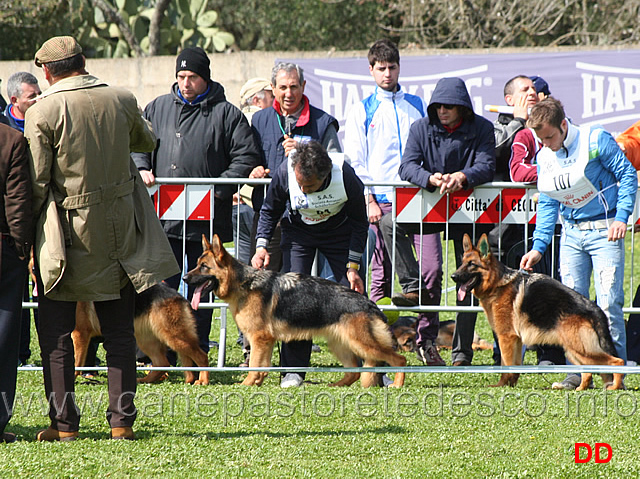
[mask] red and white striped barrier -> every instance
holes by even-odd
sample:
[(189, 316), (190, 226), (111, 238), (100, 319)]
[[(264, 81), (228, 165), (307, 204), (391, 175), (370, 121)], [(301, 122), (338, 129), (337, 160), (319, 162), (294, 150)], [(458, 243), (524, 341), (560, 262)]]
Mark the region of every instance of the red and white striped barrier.
[(441, 195), (438, 191), (430, 192), (425, 189), (414, 187), (396, 188), (396, 213), (398, 222), (413, 223), (419, 222), (442, 223), (478, 223), (493, 224), (502, 221), (503, 224), (523, 224), (527, 223), (535, 224), (537, 204), (533, 199), (535, 190), (523, 188), (484, 188), (472, 190), (463, 190), (447, 195)]
[(208, 221), (213, 218), (212, 197), (212, 186), (206, 185), (189, 185), (167, 184), (165, 185), (156, 185), (148, 189), (153, 201), (158, 217), (162, 220), (199, 220)]
[[(398, 187), (396, 191), (396, 221), (402, 223), (418, 223), (422, 222), (437, 223), (470, 223), (497, 224), (501, 220), (503, 224), (536, 224), (537, 202), (533, 199), (538, 190), (525, 188), (480, 188), (473, 190), (463, 190), (447, 195), (442, 195), (436, 191), (432, 192), (418, 187)], [(630, 224), (640, 225), (640, 199), (637, 198), (632, 216), (629, 220)]]

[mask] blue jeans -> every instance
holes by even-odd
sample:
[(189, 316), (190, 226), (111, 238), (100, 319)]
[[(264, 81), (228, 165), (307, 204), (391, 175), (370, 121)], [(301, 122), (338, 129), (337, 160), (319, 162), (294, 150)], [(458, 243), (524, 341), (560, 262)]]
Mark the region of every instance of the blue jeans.
[(560, 271), (562, 282), (589, 299), (590, 280), (593, 271), (597, 303), (609, 318), (609, 328), (618, 357), (626, 361), (626, 341), (625, 324), (622, 310), (624, 302), (624, 261), (625, 257), (624, 240), (609, 242), (607, 238), (608, 230), (604, 229), (581, 230), (575, 225), (565, 222), (560, 245)]

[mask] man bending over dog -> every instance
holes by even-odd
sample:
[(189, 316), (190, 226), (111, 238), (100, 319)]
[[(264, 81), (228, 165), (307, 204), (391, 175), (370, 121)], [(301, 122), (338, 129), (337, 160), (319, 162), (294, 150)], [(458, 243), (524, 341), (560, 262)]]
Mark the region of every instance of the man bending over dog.
[[(365, 285), (359, 274), (360, 259), (366, 243), (368, 232), (368, 223), (363, 184), (341, 154), (332, 152), (331, 158), (319, 142), (300, 143), (288, 158), (277, 170), (268, 189), (260, 214), (257, 232), (256, 251), (251, 264), (258, 269), (269, 265), (268, 245), (276, 225), (281, 218), (283, 271), (310, 274), (317, 251), (322, 252), (327, 259), (336, 278), (341, 278), (340, 282), (363, 294)], [(309, 365), (312, 342), (308, 341), (296, 341), (283, 348), (281, 355), (281, 367), (305, 367)], [(281, 383), (282, 387), (301, 386), (304, 378), (304, 373), (287, 373)]]
[[(534, 130), (543, 145), (537, 156), (539, 201), (532, 248), (522, 259), (519, 267), (529, 270), (540, 261), (552, 238), (559, 211), (563, 226), (560, 247), (560, 275), (563, 283), (588, 298), (592, 271), (594, 274), (597, 303), (608, 317), (612, 337), (618, 357), (626, 361), (626, 335), (622, 308), (624, 303), (624, 242), (628, 219), (633, 210), (638, 184), (635, 169), (620, 149), (611, 135), (599, 126), (578, 127), (569, 122), (560, 101), (550, 97), (533, 106), (527, 125)], [(574, 390), (581, 384), (580, 374), (569, 374), (564, 381), (552, 384), (553, 389)]]

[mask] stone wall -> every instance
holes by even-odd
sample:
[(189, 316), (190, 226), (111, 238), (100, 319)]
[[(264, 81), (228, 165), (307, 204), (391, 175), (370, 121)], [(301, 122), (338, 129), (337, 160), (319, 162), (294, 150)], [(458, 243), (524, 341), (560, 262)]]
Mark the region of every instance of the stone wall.
[[(169, 88), (175, 81), (175, 56), (162, 56), (149, 58), (103, 59), (87, 59), (87, 71), (111, 85), (124, 87), (133, 92), (142, 107), (158, 96), (169, 92)], [(236, 53), (210, 55), (211, 62), (212, 78), (224, 86), (228, 100), (237, 106), (239, 102), (239, 91), (244, 82), (250, 78), (258, 76), (269, 77), (276, 58), (309, 58), (333, 56), (338, 57), (365, 57), (367, 52), (338, 52), (334, 53), (320, 52), (240, 52)], [(44, 90), (48, 85), (41, 70), (31, 61), (0, 61), (0, 78), (2, 82), (1, 91), (6, 100), (6, 81), (11, 74), (17, 71), (29, 71), (39, 79), (40, 87)]]

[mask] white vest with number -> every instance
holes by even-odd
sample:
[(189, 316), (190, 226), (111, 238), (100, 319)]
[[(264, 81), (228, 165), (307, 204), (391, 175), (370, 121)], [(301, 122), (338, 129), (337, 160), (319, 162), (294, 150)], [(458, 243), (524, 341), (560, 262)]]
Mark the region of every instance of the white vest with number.
[(585, 175), (585, 169), (590, 159), (590, 127), (579, 127), (579, 146), (573, 153), (566, 158), (559, 158), (556, 153), (548, 148), (541, 149), (536, 157), (539, 167), (539, 172), (537, 186), (539, 191), (546, 194), (569, 208), (581, 208), (597, 197), (599, 193), (597, 189)]
[(347, 201), (347, 195), (344, 185), (342, 168), (344, 163), (344, 154), (340, 153), (329, 153), (333, 166), (331, 172), (331, 181), (328, 187), (324, 190), (308, 194), (302, 192), (296, 180), (295, 174), (291, 162), (291, 154), (288, 160), (288, 172), (291, 209), (298, 212), (302, 221), (307, 224), (311, 225), (320, 223), (325, 221), (339, 212)]

